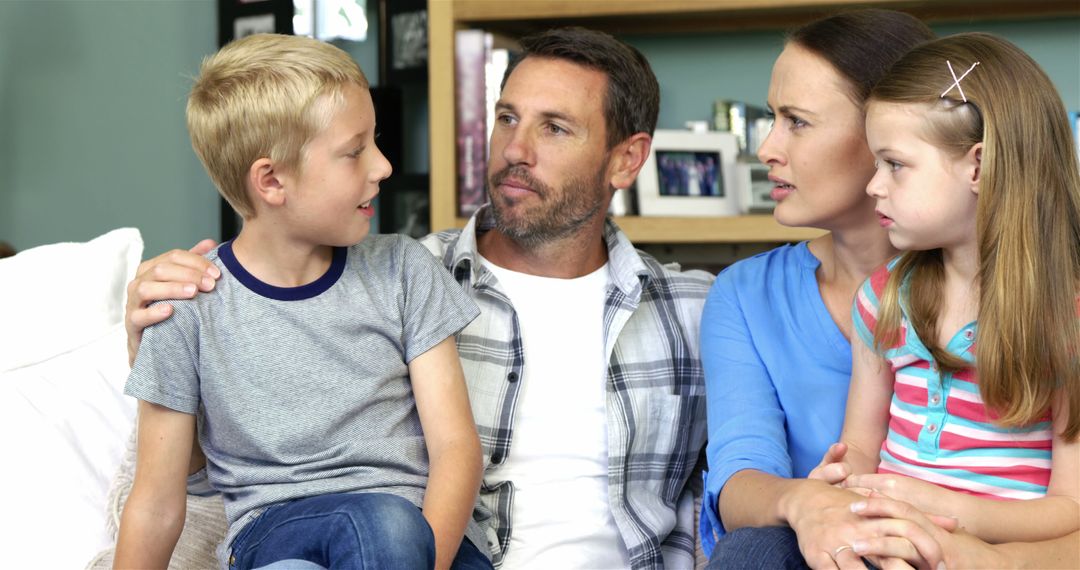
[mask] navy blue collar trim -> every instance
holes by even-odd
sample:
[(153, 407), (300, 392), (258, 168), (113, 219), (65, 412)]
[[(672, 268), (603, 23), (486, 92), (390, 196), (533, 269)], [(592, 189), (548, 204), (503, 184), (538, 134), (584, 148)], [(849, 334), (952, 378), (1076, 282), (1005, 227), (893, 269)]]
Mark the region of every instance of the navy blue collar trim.
[(248, 272), (235, 257), (231, 240), (219, 246), (218, 254), (224, 265), (240, 283), (253, 292), (267, 298), (283, 301), (298, 301), (315, 297), (326, 291), (336, 283), (343, 273), (347, 256), (347, 248), (334, 246), (331, 264), (326, 273), (313, 282), (297, 287), (279, 287), (268, 284), (260, 280)]

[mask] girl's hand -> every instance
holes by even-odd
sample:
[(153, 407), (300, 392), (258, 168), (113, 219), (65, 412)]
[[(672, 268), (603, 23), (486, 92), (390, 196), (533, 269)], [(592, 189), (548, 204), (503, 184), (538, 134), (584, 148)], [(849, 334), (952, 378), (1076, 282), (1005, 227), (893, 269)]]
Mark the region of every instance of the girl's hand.
[(852, 545), (854, 552), (862, 556), (901, 559), (913, 568), (996, 568), (1012, 566), (1012, 562), (997, 548), (957, 528), (957, 519), (926, 514), (908, 503), (875, 495), (869, 499), (852, 504), (852, 512), (867, 519), (868, 525), (863, 529), (870, 531), (865, 537), (855, 540)]
[(852, 466), (844, 460), (848, 449), (847, 445), (841, 442), (838, 442), (831, 445), (826, 452), (821, 461), (808, 475), (808, 479), (814, 479), (821, 480), (832, 485), (836, 485), (840, 484), (848, 478), (853, 472)]
[(938, 513), (944, 515), (953, 515), (959, 512), (954, 503), (958, 498), (958, 494), (933, 484), (907, 476), (892, 474), (863, 474), (850, 476), (840, 485), (844, 488), (868, 490), (888, 498), (904, 502), (925, 513)]

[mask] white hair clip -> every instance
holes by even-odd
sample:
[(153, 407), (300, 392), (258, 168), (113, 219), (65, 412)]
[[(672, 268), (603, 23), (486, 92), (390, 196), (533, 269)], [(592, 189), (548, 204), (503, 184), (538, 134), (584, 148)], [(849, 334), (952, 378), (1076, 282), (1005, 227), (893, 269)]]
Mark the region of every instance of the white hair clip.
[(966, 77), (975, 67), (979, 65), (979, 62), (976, 62), (969, 67), (963, 74), (957, 77), (950, 61), (947, 59), (947, 65), (954, 82), (939, 96), (943, 98), (954, 88), (958, 89), (961, 97), (965, 103), (967, 103), (967, 99), (959, 82)]

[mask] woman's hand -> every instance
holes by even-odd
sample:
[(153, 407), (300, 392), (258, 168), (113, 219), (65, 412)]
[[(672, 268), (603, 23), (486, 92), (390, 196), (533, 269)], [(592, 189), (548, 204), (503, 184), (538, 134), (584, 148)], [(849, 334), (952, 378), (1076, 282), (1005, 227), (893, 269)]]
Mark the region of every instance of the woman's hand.
[(780, 507), (785, 511), (788, 524), (796, 533), (803, 556), (809, 566), (816, 569), (865, 569), (865, 565), (852, 548), (853, 542), (860, 537), (870, 535), (859, 528), (868, 522), (850, 509), (852, 504), (862, 501), (864, 497), (851, 491), (832, 486), (821, 480), (804, 480), (797, 491)]
[(197, 291), (207, 292), (213, 289), (220, 272), (204, 255), (217, 245), (214, 241), (207, 239), (200, 242), (188, 251), (172, 250), (139, 264), (135, 278), (128, 284), (125, 323), (128, 342), (129, 364), (133, 365), (144, 329), (171, 316), (173, 307), (165, 303), (149, 308), (148, 304), (160, 300), (193, 298)]

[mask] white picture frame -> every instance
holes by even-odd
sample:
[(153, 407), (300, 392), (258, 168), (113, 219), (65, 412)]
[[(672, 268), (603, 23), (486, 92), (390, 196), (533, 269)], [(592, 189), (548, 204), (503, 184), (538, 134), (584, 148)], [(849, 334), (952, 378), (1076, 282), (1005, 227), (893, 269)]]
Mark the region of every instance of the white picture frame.
[(658, 129), (654, 133), (650, 155), (636, 179), (640, 216), (702, 217), (707, 216), (731, 216), (740, 214), (739, 186), (737, 182), (736, 161), (738, 154), (737, 139), (733, 133), (716, 131), (700, 132)]

